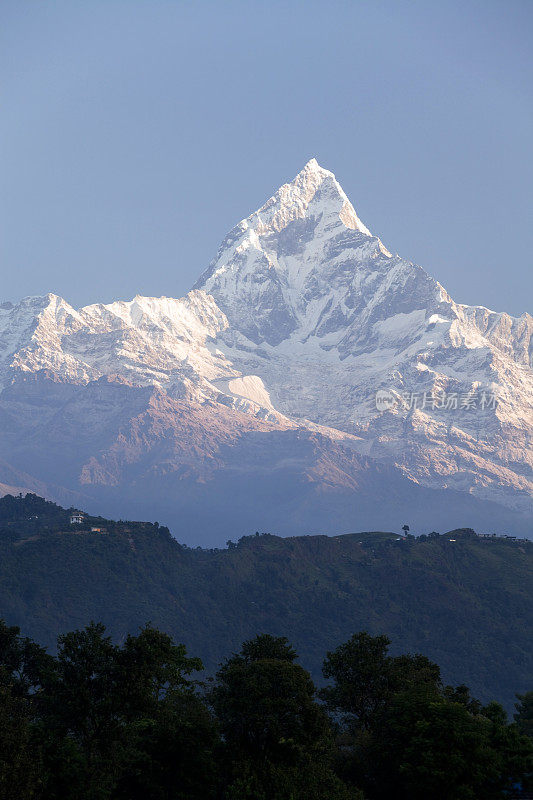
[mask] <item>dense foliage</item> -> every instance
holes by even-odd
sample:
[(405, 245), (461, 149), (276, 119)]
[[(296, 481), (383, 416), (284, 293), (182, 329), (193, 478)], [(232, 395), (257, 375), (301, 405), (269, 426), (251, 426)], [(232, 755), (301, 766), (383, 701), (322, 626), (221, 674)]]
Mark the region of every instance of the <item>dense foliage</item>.
[[(392, 653), (423, 652), (441, 667), (445, 682), (467, 683), (483, 703), (495, 698), (511, 712), (515, 694), (528, 692), (533, 668), (531, 630), (533, 543), (500, 538), (484, 539), (467, 530), (400, 540), (396, 534), (377, 533), (281, 538), (267, 534), (246, 536), (223, 550), (190, 549), (179, 544), (164, 527), (149, 523), (108, 520), (87, 516), (81, 525), (70, 525), (70, 512), (33, 495), (0, 498), (0, 615), (41, 644), (53, 649), (59, 633), (86, 626), (94, 619), (103, 621), (113, 642), (121, 642), (148, 620), (199, 656), (210, 674), (241, 642), (262, 631), (290, 639), (316, 683), (322, 681), (322, 658), (358, 629), (389, 636)], [(103, 527), (103, 533), (91, 532), (91, 527)]]
[(297, 653), (283, 636), (258, 635), (222, 664), (207, 688), (193, 677), (203, 666), (167, 635), (147, 625), (120, 646), (112, 642), (101, 623), (60, 636), (55, 657), (0, 620), (0, 796), (6, 800), (286, 800), (383, 800), (387, 799), (486, 800), (526, 795), (533, 777), (533, 741), (521, 724), (531, 714), (529, 698), (520, 699), (515, 722), (509, 723), (502, 707), (494, 702), (485, 706), (471, 697), (467, 687), (443, 687), (438, 666), (421, 655), (389, 656), (387, 637), (358, 633), (326, 656), (323, 672), (331, 682), (319, 693), (307, 671), (297, 663)]

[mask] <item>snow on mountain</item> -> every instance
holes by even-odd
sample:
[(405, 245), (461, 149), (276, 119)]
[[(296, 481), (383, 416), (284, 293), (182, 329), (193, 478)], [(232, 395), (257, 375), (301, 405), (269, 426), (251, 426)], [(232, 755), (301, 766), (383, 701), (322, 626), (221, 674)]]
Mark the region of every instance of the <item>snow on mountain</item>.
[[(82, 385), (105, 376), (117, 375), (138, 386), (163, 386), (172, 396), (196, 400), (217, 399), (256, 413), (275, 412), (259, 377), (244, 378), (213, 343), (218, 333), (228, 325), (227, 319), (211, 297), (200, 291), (192, 291), (182, 299), (137, 297), (128, 302), (119, 301), (109, 304), (95, 304), (76, 310), (56, 295), (26, 298), (17, 305), (0, 309), (0, 385), (9, 383), (14, 374), (44, 370), (63, 380)], [(224, 387), (234, 387), (224, 398)]]
[[(56, 380), (82, 387), (103, 378), (124, 380), (133, 387), (154, 387), (173, 400), (248, 413), (282, 428), (316, 430), (364, 458), (393, 467), (412, 482), (437, 490), (451, 490), (495, 501), (526, 513), (531, 511), (533, 461), (531, 442), (533, 382), (532, 363), (532, 317), (526, 314), (519, 318), (454, 302), (441, 285), (418, 266), (390, 253), (362, 222), (333, 174), (312, 159), (292, 182), (285, 184), (257, 211), (237, 225), (223, 241), (214, 260), (188, 295), (182, 299), (136, 297), (132, 301), (92, 305), (76, 310), (55, 294), (0, 306), (0, 385), (7, 391), (17, 376), (42, 372)], [(390, 392), (388, 408), (376, 408), (376, 391)]]
[[(326, 334), (331, 328), (342, 325), (350, 302), (344, 291), (347, 273), (351, 274), (358, 260), (368, 265), (390, 259), (390, 255), (361, 222), (333, 174), (321, 168), (313, 158), (291, 184), (286, 184), (260, 209), (233, 229), (224, 240), (214, 261), (195, 286), (214, 296), (227, 315), (231, 330), (257, 344), (264, 342), (275, 347), (298, 331), (299, 338)], [(361, 274), (358, 279), (371, 282), (365, 288), (370, 289), (372, 276)]]
[[(456, 304), (439, 283), (418, 266), (392, 254), (363, 226), (332, 173), (320, 168), (313, 159), (292, 183), (281, 188), (262, 208), (230, 232), (215, 259), (196, 286), (212, 295), (230, 323), (218, 336), (226, 355), (243, 371), (261, 375), (276, 408), (292, 418), (305, 418), (361, 436), (360, 451), (399, 465), (413, 479), (433, 487), (451, 487), (492, 498), (495, 492), (506, 502), (529, 508), (532, 472), (531, 436), (533, 384), (531, 366), (533, 319), (527, 314), (517, 319), (485, 309)], [(390, 390), (397, 401), (387, 412), (376, 408), (375, 397), (378, 389)]]

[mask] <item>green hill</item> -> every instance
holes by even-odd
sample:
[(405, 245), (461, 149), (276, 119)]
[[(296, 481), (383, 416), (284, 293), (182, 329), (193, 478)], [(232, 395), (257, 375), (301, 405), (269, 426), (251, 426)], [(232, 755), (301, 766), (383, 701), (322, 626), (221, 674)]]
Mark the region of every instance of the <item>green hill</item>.
[[(177, 543), (166, 529), (155, 524), (86, 517), (82, 524), (70, 525), (70, 512), (33, 495), (0, 498), (0, 616), (43, 644), (53, 647), (57, 635), (95, 620), (103, 621), (117, 642), (148, 621), (185, 644), (190, 654), (200, 656), (209, 671), (246, 639), (261, 631), (288, 637), (300, 654), (302, 663), (319, 679), (323, 655), (360, 629), (389, 635), (395, 652), (421, 652), (441, 665), (446, 682), (466, 683), (481, 700), (497, 699), (510, 708), (516, 692), (531, 690), (533, 655), (531, 644), (533, 596), (533, 545), (532, 541), (477, 537), (470, 529), (403, 540), (396, 534), (376, 532), (343, 535), (282, 538), (267, 534), (247, 536), (223, 550), (190, 549)], [(90, 527), (104, 528), (103, 532), (91, 532)]]

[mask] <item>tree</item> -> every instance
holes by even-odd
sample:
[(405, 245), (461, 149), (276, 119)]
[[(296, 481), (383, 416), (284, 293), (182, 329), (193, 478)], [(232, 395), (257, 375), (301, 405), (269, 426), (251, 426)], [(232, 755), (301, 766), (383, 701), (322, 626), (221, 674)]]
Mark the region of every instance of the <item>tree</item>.
[(335, 651), (327, 653), (323, 668), (324, 677), (333, 680), (333, 685), (322, 690), (320, 694), (332, 711), (346, 715), (349, 727), (367, 728), (377, 711), (386, 700), (388, 691), (387, 652), (391, 641), (385, 636), (372, 636), (365, 631), (352, 636), (346, 643), (340, 645)]
[(45, 679), (44, 688), (41, 735), (47, 759), (52, 766), (48, 778), (48, 792), (58, 798), (65, 791), (65, 798), (85, 797), (89, 800), (110, 797), (120, 770), (120, 743), (122, 724), (117, 670), (116, 666), (119, 649), (105, 634), (105, 626), (92, 623), (87, 628), (59, 636), (58, 651), (54, 669)]
[(519, 702), (515, 705), (516, 712), (514, 715), (514, 719), (519, 730), (523, 734), (533, 738), (533, 691), (531, 691), (521, 695), (516, 695)]
[(125, 731), (127, 746), (124, 758), (124, 767), (114, 797), (126, 800), (143, 799), (153, 796), (182, 800), (207, 800), (215, 790), (217, 780), (215, 755), (219, 742), (214, 720), (196, 690), (196, 684), (190, 677), (193, 672), (204, 669), (199, 658), (188, 658), (184, 645), (175, 645), (169, 636), (147, 625), (136, 637), (128, 636), (118, 659), (119, 684), (122, 690), (121, 705), (127, 724)]
[(218, 783), (218, 765), (217, 761), (219, 741), (213, 718), (199, 696), (193, 692), (174, 691), (168, 694), (160, 704), (156, 714), (135, 719), (126, 727), (127, 745), (123, 754), (122, 769), (113, 794), (113, 800), (144, 800), (148, 798), (168, 798), (172, 800), (206, 800), (215, 796)]
[(121, 706), (126, 717), (131, 717), (156, 711), (159, 703), (169, 695), (182, 690), (191, 690), (194, 684), (189, 677), (193, 672), (203, 670), (201, 659), (187, 657), (185, 645), (175, 645), (171, 637), (148, 625), (136, 636), (128, 635), (122, 649), (116, 653), (117, 678), (121, 694)]
[(52, 657), (47, 654), (45, 649), (28, 638), (20, 635), (20, 628), (16, 626), (9, 626), (0, 618), (0, 685), (9, 686), (12, 694), (19, 697), (27, 697), (34, 694), (39, 690), (44, 674), (50, 669), (53, 662)]
[(440, 667), (425, 656), (420, 654), (403, 654), (393, 657), (388, 657), (385, 663), (385, 670), (388, 675), (388, 688), (389, 696), (398, 692), (404, 691), (411, 687), (425, 687), (429, 690), (437, 692), (441, 690), (441, 678)]
[(212, 754), (217, 742), (214, 723), (189, 676), (195, 670), (202, 668), (200, 660), (188, 658), (184, 646), (174, 645), (170, 637), (148, 626), (137, 636), (128, 636), (122, 648), (112, 643), (103, 625), (93, 623), (85, 629), (60, 637), (55, 669), (45, 685), (46, 697), (43, 707), (42, 739), (49, 770), (47, 788), (50, 797), (95, 800), (155, 797), (190, 800), (210, 797), (214, 778)]
[(0, 797), (4, 800), (31, 800), (36, 797), (41, 774), (41, 754), (32, 741), (32, 716), (30, 702), (25, 698), (14, 695), (8, 686), (2, 685), (0, 689)]
[(167, 635), (148, 625), (118, 647), (107, 635), (103, 625), (95, 624), (60, 637), (56, 658), (0, 620), (0, 798), (9, 800), (287, 800), (362, 800), (361, 786), (368, 800), (478, 800), (504, 800), (519, 786), (527, 792), (533, 788), (532, 692), (519, 696), (514, 721), (509, 724), (504, 708), (494, 701), (483, 706), (464, 685), (442, 687), (439, 667), (422, 654), (390, 656), (388, 637), (359, 633), (327, 655), (323, 670), (331, 684), (321, 692), (333, 717), (316, 700), (316, 690), (309, 674), (297, 662), (297, 653), (285, 638), (261, 635), (247, 641), (220, 668), (207, 700), (194, 676), (203, 665)]
[(349, 782), (362, 787), (371, 800), (422, 800), (430, 796), (435, 800), (494, 800), (505, 797), (516, 783), (523, 783), (533, 768), (531, 742), (519, 732), (518, 725), (508, 725), (503, 708), (494, 702), (485, 707), (472, 697), (466, 686), (442, 687), (439, 667), (422, 655), (388, 656), (388, 638), (359, 633), (327, 655), (323, 674), (334, 682), (321, 693), (330, 709), (340, 721), (341, 773)]
[(474, 714), (479, 714), (482, 709), (482, 704), (476, 699), (471, 696), (470, 690), (466, 685), (462, 684), (456, 687), (450, 686), (446, 686), (443, 691), (443, 696), (451, 702), (463, 705), (469, 711)]
[(344, 721), (352, 731), (368, 729), (377, 715), (387, 704), (393, 694), (411, 685), (428, 685), (436, 691), (440, 684), (440, 668), (424, 656), (418, 654), (390, 657), (387, 652), (391, 641), (385, 636), (372, 636), (366, 632), (360, 632), (338, 647), (335, 651), (327, 653), (323, 668), (324, 677), (334, 682), (321, 691), (321, 696), (326, 702), (331, 711), (343, 715)]
[(398, 800), (424, 800), (430, 796), (435, 800), (471, 800), (482, 797), (487, 800), (492, 796), (487, 793), (489, 773), (494, 780), (493, 755), (487, 745), (486, 729), (462, 704), (452, 703), (438, 697), (426, 688), (410, 687), (407, 691), (397, 694), (376, 721), (365, 749), (366, 767), (366, 787), (371, 798), (381, 800), (393, 796)]
[[(533, 789), (533, 741), (521, 729), (517, 723), (508, 724), (506, 712), (499, 703), (493, 701), (481, 709), (480, 714), (484, 719), (487, 726), (488, 745), (491, 749), (493, 754), (493, 762), (496, 766), (497, 777), (493, 782), (493, 786), (506, 792), (506, 796), (512, 792), (514, 786), (520, 785), (529, 792)], [(496, 792), (493, 797), (501, 797)]]
[(8, 626), (0, 619), (0, 796), (5, 800), (29, 800), (36, 797), (42, 770), (42, 752), (33, 736), (33, 724), (37, 704), (40, 698), (43, 676), (53, 662), (44, 649), (28, 638), (20, 635), (20, 629), (16, 626)]
[(346, 790), (332, 771), (333, 743), (327, 717), (315, 700), (315, 689), (309, 674), (295, 662), (296, 654), (285, 638), (262, 635), (244, 643), (241, 652), (228, 659), (217, 673), (217, 681), (209, 696), (219, 722), (225, 743), (226, 773), (226, 797), (234, 799), (267, 800), (329, 800), (346, 797)]

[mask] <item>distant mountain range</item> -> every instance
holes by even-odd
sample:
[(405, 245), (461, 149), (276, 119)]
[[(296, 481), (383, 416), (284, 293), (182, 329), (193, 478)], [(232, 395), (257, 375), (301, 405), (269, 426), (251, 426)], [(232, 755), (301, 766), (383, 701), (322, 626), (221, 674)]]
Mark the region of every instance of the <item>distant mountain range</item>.
[(531, 534), (533, 481), (531, 435), (533, 419), (532, 316), (516, 317), (454, 302), (440, 284), (419, 267), (393, 254), (363, 225), (334, 175), (312, 159), (296, 177), (226, 236), (215, 258), (189, 294), (182, 299), (142, 297), (76, 309), (58, 296), (30, 297), (0, 306), (0, 491), (32, 490), (68, 504), (166, 521), (180, 540), (205, 544), (260, 528), (285, 534), (342, 531), (371, 527), (398, 529), (405, 521), (420, 532), (466, 525), (487, 530)]

